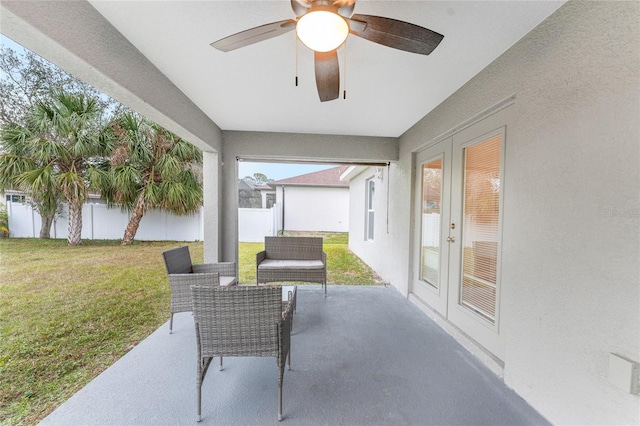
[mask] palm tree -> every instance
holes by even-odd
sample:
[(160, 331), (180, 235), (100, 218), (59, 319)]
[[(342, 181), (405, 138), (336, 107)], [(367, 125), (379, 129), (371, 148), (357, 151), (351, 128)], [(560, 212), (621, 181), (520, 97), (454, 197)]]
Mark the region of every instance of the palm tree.
[(0, 190), (13, 189), (23, 191), (28, 195), (31, 205), (41, 216), (41, 225), (39, 237), (43, 239), (49, 239), (51, 226), (58, 208), (61, 196), (55, 185), (55, 174), (51, 165), (38, 163), (36, 159), (37, 155), (32, 151), (34, 144), (27, 143), (26, 137), (30, 137), (29, 132), (25, 131), (19, 126), (12, 122), (3, 127), (0, 137), (1, 152), (0, 157)]
[(107, 185), (103, 187), (102, 194), (110, 205), (119, 205), (132, 213), (122, 240), (122, 245), (130, 244), (134, 239), (141, 220), (145, 213), (151, 209), (159, 209), (181, 215), (192, 214), (198, 211), (202, 203), (202, 184), (197, 172), (198, 167), (201, 167), (202, 152), (196, 147), (157, 125), (132, 113), (125, 113), (111, 124), (111, 128), (115, 138), (115, 146), (111, 156), (111, 167), (108, 177)]
[[(81, 245), (82, 217), (82, 208), (90, 188), (97, 188), (105, 175), (103, 162), (105, 157), (111, 150), (111, 140), (101, 124), (101, 111), (95, 98), (86, 97), (82, 94), (67, 93), (60, 91), (53, 94), (51, 100), (38, 102), (28, 118), (26, 126), (12, 125), (3, 132), (3, 138), (26, 145), (19, 158), (6, 159), (13, 164), (14, 170), (22, 170), (15, 179), (19, 186), (32, 188), (31, 194), (42, 193), (47, 189), (55, 190), (51, 194), (61, 193), (67, 202), (69, 210), (68, 245)], [(51, 202), (52, 198), (45, 201)]]

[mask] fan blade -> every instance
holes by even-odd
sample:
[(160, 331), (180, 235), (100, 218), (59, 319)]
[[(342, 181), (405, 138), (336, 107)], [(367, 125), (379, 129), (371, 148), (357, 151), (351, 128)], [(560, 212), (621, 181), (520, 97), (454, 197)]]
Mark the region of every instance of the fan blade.
[(317, 88), (321, 102), (333, 100), (339, 98), (340, 83), (339, 66), (337, 50), (326, 52), (314, 52), (315, 62), (315, 72)]
[(308, 8), (300, 3), (296, 0), (290, 0), (291, 6), (296, 16), (299, 17), (303, 15), (307, 12)]
[(389, 18), (368, 15), (354, 14), (351, 20), (362, 21), (367, 24), (365, 30), (360, 32), (355, 29), (350, 29), (350, 33), (382, 45), (401, 50), (419, 54), (428, 55), (438, 46), (444, 36), (438, 33), (417, 25)]
[(211, 46), (219, 50), (226, 52), (230, 51), (272, 38), (284, 34), (296, 28), (296, 20), (284, 20), (256, 27), (240, 32), (211, 43)]
[(366, 30), (367, 24), (366, 22), (359, 21), (352, 19), (349, 18), (345, 18), (349, 26), (350, 32), (350, 33), (358, 35), (364, 31)]
[(355, 1), (350, 4), (348, 3), (344, 5), (339, 8), (338, 13), (342, 16), (346, 18), (348, 18), (352, 16), (354, 11), (355, 5)]

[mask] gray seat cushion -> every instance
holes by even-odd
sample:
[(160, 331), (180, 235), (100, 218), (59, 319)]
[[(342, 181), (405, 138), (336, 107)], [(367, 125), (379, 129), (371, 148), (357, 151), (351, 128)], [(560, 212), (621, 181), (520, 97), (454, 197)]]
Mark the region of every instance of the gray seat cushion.
[(236, 281), (235, 277), (223, 276), (219, 276), (220, 287), (221, 286), (228, 286), (233, 285), (237, 282)]
[(269, 259), (265, 259), (259, 264), (258, 269), (262, 269), (266, 270), (273, 269), (289, 269), (293, 270), (300, 269), (324, 269), (325, 266), (321, 260), (285, 260)]

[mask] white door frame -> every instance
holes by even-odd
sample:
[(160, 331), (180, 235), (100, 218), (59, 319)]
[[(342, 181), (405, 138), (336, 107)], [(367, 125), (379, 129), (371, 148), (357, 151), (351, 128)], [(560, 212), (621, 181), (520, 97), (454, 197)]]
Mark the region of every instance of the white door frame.
[[(505, 342), (500, 323), (500, 297), (503, 285), (500, 278), (502, 230), (502, 218), (504, 214), (504, 189), (506, 180), (504, 163), (507, 139), (512, 144), (514, 113), (513, 98), (475, 121), (471, 122), (426, 148), (414, 153), (415, 172), (413, 182), (414, 218), (411, 248), (412, 252), (410, 293), (418, 298), (499, 359), (504, 359)], [(459, 304), (459, 300), (462, 260), (462, 223), (464, 169), (463, 154), (465, 148), (496, 135), (502, 134), (500, 169), (501, 184), (500, 205), (500, 215), (498, 231), (498, 252), (496, 306), (495, 321), (493, 325)], [(450, 161), (443, 161), (443, 175), (445, 179), (449, 168), (451, 186), (449, 193), (450, 207), (446, 215), (441, 212), (441, 225), (440, 244), (441, 250), (440, 265), (446, 262), (449, 270), (440, 276), (446, 276), (447, 281), (440, 284), (438, 289), (421, 282), (419, 268), (421, 263), (420, 254), (422, 215), (421, 209), (422, 187), (422, 165), (441, 154), (446, 160), (448, 148)], [(445, 188), (443, 184), (442, 194), (444, 203)], [(455, 229), (451, 229), (451, 223), (455, 223)]]

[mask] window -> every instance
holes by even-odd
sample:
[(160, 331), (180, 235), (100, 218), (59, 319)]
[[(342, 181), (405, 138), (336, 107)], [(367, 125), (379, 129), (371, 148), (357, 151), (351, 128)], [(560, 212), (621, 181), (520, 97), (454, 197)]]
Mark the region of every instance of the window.
[(267, 193), (266, 196), (266, 208), (272, 208), (276, 202), (276, 197), (275, 193)]
[(366, 216), (365, 220), (366, 240), (374, 240), (374, 205), (375, 183), (374, 179), (371, 178), (366, 181), (367, 194), (366, 192)]
[(440, 157), (422, 165), (421, 224), (422, 224), (421, 233), (421, 252), (420, 256), (421, 262), (420, 278), (427, 283), (435, 288), (439, 288), (440, 274), (440, 230), (442, 226), (441, 213), (441, 191), (443, 176), (443, 159), (441, 155)]
[(26, 201), (26, 197), (25, 195), (7, 194), (6, 197), (6, 201), (10, 202), (19, 203), (25, 203)]
[(496, 303), (499, 227), (500, 216), (501, 158), (502, 135), (499, 134), (491, 138), (464, 148), (464, 215), (462, 231), (462, 241), (471, 242), (471, 246), (466, 243), (462, 252), (463, 266), (463, 276), (461, 287), (460, 303), (491, 323), (495, 325), (496, 313)]

